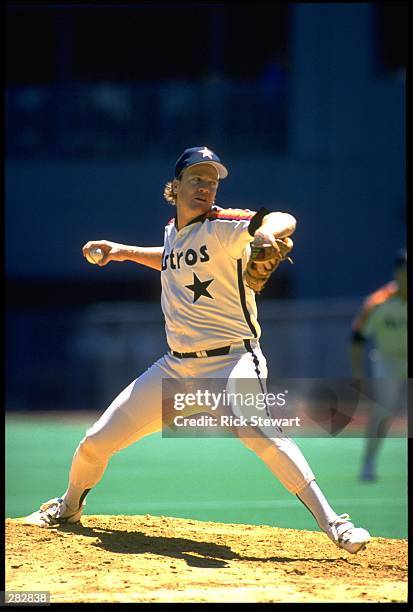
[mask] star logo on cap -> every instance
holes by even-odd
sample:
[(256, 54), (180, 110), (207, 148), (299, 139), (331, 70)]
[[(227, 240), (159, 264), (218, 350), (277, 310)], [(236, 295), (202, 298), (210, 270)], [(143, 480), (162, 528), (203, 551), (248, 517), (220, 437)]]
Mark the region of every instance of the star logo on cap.
[(212, 159), (213, 155), (213, 152), (211, 151), (206, 147), (205, 147), (197, 152), (202, 153), (203, 158), (207, 157), (210, 159)]

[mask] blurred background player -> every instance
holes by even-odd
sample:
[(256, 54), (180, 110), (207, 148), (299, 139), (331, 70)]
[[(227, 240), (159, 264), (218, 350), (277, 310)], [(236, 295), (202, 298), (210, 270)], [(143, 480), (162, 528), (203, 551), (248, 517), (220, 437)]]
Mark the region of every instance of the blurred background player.
[(394, 265), (394, 279), (378, 289), (367, 297), (352, 323), (351, 358), (352, 375), (356, 378), (369, 378), (369, 373), (373, 381), (374, 402), (370, 404), (366, 433), (366, 442), (360, 479), (370, 481), (376, 479), (376, 467), (378, 450), (382, 440), (387, 434), (394, 415), (406, 406), (407, 376), (407, 257), (406, 249), (398, 252)]

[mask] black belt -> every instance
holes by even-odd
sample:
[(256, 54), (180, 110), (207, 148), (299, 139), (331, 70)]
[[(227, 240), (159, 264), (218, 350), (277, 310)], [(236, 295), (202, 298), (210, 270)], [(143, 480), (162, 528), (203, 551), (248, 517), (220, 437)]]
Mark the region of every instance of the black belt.
[[(232, 345), (228, 345), (220, 348), (194, 352), (186, 352), (182, 353), (175, 351), (171, 351), (172, 355), (179, 358), (197, 358), (215, 356), (225, 355), (229, 354)], [(244, 344), (248, 351), (252, 351), (250, 340), (243, 340)]]

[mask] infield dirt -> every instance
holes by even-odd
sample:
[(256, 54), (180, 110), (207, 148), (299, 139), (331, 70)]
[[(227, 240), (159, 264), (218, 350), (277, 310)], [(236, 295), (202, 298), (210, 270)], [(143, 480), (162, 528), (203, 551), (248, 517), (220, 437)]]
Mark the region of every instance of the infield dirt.
[(407, 541), (374, 537), (366, 549), (354, 556), (339, 549), (322, 533), (262, 526), (217, 523), (167, 517), (84, 515), (81, 524), (51, 529), (24, 525), (20, 519), (6, 519), (6, 591), (50, 591), (51, 603), (62, 602), (250, 602), (365, 602), (407, 602)]

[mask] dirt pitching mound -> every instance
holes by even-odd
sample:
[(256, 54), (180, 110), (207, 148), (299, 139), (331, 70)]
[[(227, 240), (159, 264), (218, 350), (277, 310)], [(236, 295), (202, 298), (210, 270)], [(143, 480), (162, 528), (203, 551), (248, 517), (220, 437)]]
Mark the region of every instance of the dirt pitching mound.
[(354, 556), (340, 550), (322, 533), (253, 525), (227, 524), (155, 516), (85, 516), (80, 524), (50, 530), (22, 524), (20, 519), (6, 519), (6, 591), (50, 591), (51, 602), (324, 602), (405, 602), (407, 598), (407, 541), (373, 538), (367, 549)]

